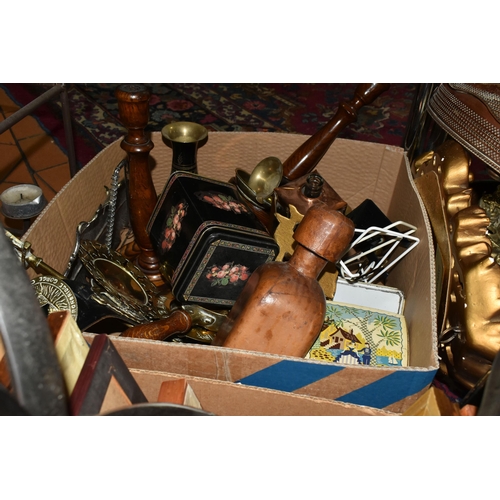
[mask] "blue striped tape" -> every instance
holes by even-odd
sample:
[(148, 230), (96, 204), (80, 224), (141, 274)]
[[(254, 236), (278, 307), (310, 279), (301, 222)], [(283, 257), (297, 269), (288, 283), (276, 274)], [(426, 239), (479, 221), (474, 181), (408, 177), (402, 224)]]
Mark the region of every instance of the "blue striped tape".
[[(381, 409), (386, 407), (420, 391), (431, 384), (436, 372), (435, 370), (427, 371), (402, 371), (394, 372), (378, 380), (335, 399), (337, 401), (359, 405), (363, 405)], [(311, 364), (301, 361), (283, 360), (253, 374), (236, 381), (242, 384), (288, 392), (292, 392), (343, 370), (346, 367), (335, 364)]]
[(288, 392), (293, 392), (305, 386), (327, 377), (344, 369), (344, 367), (333, 364), (308, 364), (301, 361), (284, 360), (237, 381), (242, 384), (283, 391)]
[(379, 380), (335, 399), (338, 401), (359, 405), (364, 405), (381, 409), (386, 407), (420, 391), (430, 385), (435, 375), (436, 371), (396, 371)]

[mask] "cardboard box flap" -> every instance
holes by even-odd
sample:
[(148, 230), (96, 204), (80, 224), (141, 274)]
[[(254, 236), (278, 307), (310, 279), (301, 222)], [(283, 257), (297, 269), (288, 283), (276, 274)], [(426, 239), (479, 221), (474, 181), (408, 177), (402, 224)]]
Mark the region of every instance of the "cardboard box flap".
[(155, 402), (161, 386), (164, 381), (186, 378), (204, 410), (219, 416), (305, 416), (309, 415), (322, 416), (396, 416), (395, 414), (387, 411), (314, 397), (275, 391), (197, 377), (186, 377), (170, 373), (134, 369), (130, 371), (150, 402)]
[[(75, 247), (76, 241), (76, 231), (79, 224), (91, 220), (99, 207), (106, 199), (106, 187), (111, 186), (111, 177), (114, 170), (122, 160), (127, 156), (120, 146), (119, 140), (103, 150), (97, 155), (66, 184), (48, 204), (23, 236), (21, 240), (31, 242), (33, 246), (33, 253), (59, 272), (64, 273), (70, 257)], [(30, 269), (28, 273), (32, 277), (37, 275)]]
[[(250, 386), (327, 398), (336, 401), (382, 409), (398, 413), (403, 411), (405, 400), (426, 389), (432, 381), (434, 374), (433, 369), (403, 368), (394, 369), (355, 365), (343, 365), (283, 356), (225, 348), (188, 344), (161, 342), (117, 337), (113, 338), (113, 344), (129, 368), (172, 373), (237, 383)], [(88, 341), (92, 341), (94, 334), (84, 334)]]
[(409, 349), (412, 366), (438, 366), (437, 349), (429, 351), (428, 345), (437, 346), (437, 326), (435, 262), (431, 226), (421, 198), (412, 178), (409, 163), (406, 156), (398, 174), (390, 205), (387, 214), (391, 221), (401, 220), (416, 227), (418, 231), (413, 235), (420, 239), (419, 245), (391, 270), (387, 284), (404, 291), (405, 297), (405, 316), (409, 331), (420, 333), (409, 336)]

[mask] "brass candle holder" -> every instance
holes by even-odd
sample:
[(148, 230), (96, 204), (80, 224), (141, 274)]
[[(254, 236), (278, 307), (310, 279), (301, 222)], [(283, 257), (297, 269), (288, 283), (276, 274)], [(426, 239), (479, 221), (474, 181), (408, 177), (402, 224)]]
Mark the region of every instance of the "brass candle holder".
[(199, 124), (191, 122), (174, 122), (163, 127), (162, 132), (162, 136), (167, 145), (172, 148), (173, 153), (172, 162), (172, 169), (171, 173), (178, 171), (185, 171), (196, 174), (198, 173), (197, 164), (197, 152), (200, 145), (203, 145), (208, 136), (208, 132), (206, 128)]

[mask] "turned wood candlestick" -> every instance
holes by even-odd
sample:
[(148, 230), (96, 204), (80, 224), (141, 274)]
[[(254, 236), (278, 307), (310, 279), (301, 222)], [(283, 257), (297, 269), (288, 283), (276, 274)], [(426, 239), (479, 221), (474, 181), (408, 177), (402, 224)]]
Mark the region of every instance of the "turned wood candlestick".
[(311, 172), (317, 165), (341, 131), (357, 119), (359, 109), (363, 106), (371, 103), (381, 94), (390, 88), (390, 84), (372, 83), (362, 83), (357, 86), (354, 96), (350, 101), (340, 103), (337, 112), (331, 120), (294, 151), (290, 156), (283, 164), (283, 179), (282, 184), (294, 180)]
[(157, 202), (157, 196), (152, 179), (149, 163), (149, 154), (154, 145), (145, 129), (149, 120), (149, 105), (150, 93), (144, 85), (136, 84), (125, 84), (118, 87), (115, 94), (118, 100), (119, 113), (122, 123), (127, 129), (127, 134), (121, 142), (121, 146), (128, 154), (129, 200), (129, 208), (131, 225), (139, 252), (135, 263), (153, 283), (159, 286), (164, 283), (160, 270), (160, 263), (147, 232), (146, 227)]

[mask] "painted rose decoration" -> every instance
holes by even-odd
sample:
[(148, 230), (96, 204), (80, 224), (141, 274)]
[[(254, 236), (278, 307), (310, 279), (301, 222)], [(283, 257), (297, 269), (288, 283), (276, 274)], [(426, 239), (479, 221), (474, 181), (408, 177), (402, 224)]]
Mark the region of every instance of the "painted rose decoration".
[(233, 262), (227, 263), (220, 267), (215, 265), (211, 267), (207, 268), (206, 278), (211, 282), (211, 286), (215, 286), (219, 285), (223, 286), (230, 285), (236, 285), (243, 281), (246, 281), (250, 275), (248, 267), (239, 264), (235, 265)]
[(160, 246), (163, 251), (167, 251), (171, 249), (177, 237), (180, 233), (181, 229), (181, 223), (187, 212), (188, 205), (184, 202), (179, 202), (175, 207), (171, 207), (170, 213), (165, 224), (165, 228), (163, 233), (163, 237)]
[(220, 209), (227, 211), (231, 211), (237, 214), (249, 213), (249, 210), (241, 203), (237, 201), (234, 197), (220, 193), (216, 192), (206, 191), (196, 193), (197, 197), (201, 200), (214, 206)]

